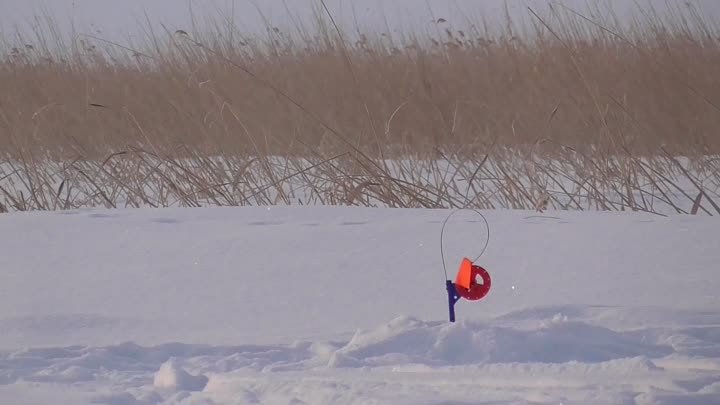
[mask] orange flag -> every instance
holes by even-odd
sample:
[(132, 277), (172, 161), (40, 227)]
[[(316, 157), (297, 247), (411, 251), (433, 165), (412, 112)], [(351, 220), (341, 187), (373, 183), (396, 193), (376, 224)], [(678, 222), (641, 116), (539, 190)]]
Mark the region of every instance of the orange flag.
[(471, 286), (472, 278), (472, 263), (468, 258), (464, 258), (460, 266), (456, 279), (455, 284), (469, 290)]

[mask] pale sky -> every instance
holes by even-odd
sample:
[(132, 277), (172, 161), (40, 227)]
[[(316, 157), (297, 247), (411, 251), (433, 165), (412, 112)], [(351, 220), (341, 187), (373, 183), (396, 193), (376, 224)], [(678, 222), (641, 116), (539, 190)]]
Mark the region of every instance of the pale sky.
[[(282, 25), (287, 19), (286, 3), (294, 13), (309, 14), (313, 4), (320, 5), (318, 0), (0, 0), (0, 28), (7, 32), (18, 26), (25, 30), (32, 22), (32, 16), (42, 14), (46, 9), (66, 28), (71, 21), (82, 32), (93, 32), (107, 39), (117, 40), (135, 34), (146, 12), (152, 22), (162, 22), (170, 29), (181, 29), (190, 30), (190, 10), (201, 20), (203, 15), (231, 17), (242, 30), (255, 30), (265, 27), (258, 9), (274, 24)], [(347, 22), (352, 22), (353, 12), (362, 27), (381, 27), (387, 21), (392, 28), (425, 25), (426, 30), (432, 17), (443, 17), (451, 22), (455, 21), (462, 25), (463, 12), (471, 11), (475, 14), (481, 13), (492, 20), (503, 12), (505, 0), (326, 0), (327, 5), (336, 17)], [(588, 2), (599, 1), (610, 4), (621, 14), (625, 14), (637, 0), (552, 0), (581, 11)], [(531, 6), (539, 11), (547, 8), (548, 0), (507, 0), (508, 7), (515, 16), (528, 17), (527, 6)], [(707, 17), (720, 17), (720, 0), (689, 0), (700, 8)], [(649, 2), (659, 9), (663, 9), (666, 3), (680, 5), (688, 0), (639, 0), (640, 3)]]

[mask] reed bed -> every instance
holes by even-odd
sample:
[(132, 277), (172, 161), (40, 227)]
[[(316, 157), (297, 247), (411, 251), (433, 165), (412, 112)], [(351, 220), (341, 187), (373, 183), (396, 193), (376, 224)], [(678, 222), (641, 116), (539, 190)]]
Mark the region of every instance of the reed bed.
[(102, 206), (110, 208), (225, 205), (314, 204), (433, 208), (632, 210), (657, 213), (720, 214), (720, 135), (720, 30), (694, 6), (684, 4), (663, 13), (648, 8), (627, 24), (600, 7), (581, 12), (557, 5), (540, 10), (528, 9), (523, 25), (509, 18), (493, 27), (483, 20), (448, 21), (442, 17), (427, 29), (404, 32), (368, 32), (336, 26), (332, 14), (319, 3), (312, 20), (285, 27), (267, 26), (267, 35), (242, 33), (231, 21), (219, 19), (200, 30), (141, 27), (144, 39), (120, 43), (80, 32), (64, 37), (50, 15), (29, 32), (1, 33), (0, 55), (0, 211), (52, 210)]

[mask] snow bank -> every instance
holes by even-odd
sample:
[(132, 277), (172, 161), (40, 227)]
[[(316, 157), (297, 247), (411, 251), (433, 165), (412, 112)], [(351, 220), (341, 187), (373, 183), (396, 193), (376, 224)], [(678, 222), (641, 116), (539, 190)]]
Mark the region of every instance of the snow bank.
[[(571, 305), (525, 309), (483, 322), (463, 320), (454, 324), (402, 316), (339, 341), (318, 340), (266, 345), (220, 346), (173, 343), (147, 347), (131, 343), (102, 347), (33, 348), (0, 353), (0, 370), (10, 370), (0, 389), (0, 395), (27, 381), (57, 387), (86, 387), (93, 392), (111, 391), (90, 397), (90, 403), (116, 405), (252, 403), (272, 404), (302, 403), (315, 404), (466, 403), (468, 398), (495, 398), (498, 404), (532, 403), (665, 405), (674, 403), (713, 404), (720, 394), (720, 315), (699, 311), (642, 310), (633, 321), (633, 309), (601, 308)], [(654, 324), (664, 316), (665, 326)], [(618, 320), (614, 327), (608, 319)], [(653, 321), (647, 326), (645, 317)]]
[[(636, 336), (629, 336), (609, 329), (580, 322), (572, 322), (555, 319), (535, 330), (524, 330), (465, 321), (452, 324), (441, 322), (423, 322), (412, 318), (402, 317), (374, 330), (356, 333), (347, 345), (336, 352), (329, 361), (329, 366), (340, 367), (381, 366), (408, 363), (414, 363), (438, 366), (492, 363), (560, 363), (574, 361), (586, 363), (604, 362), (616, 359), (643, 356), (650, 358), (662, 357), (673, 352), (672, 347), (649, 343)], [(651, 362), (647, 362), (650, 368), (654, 367)]]
[(206, 385), (208, 381), (207, 377), (203, 375), (191, 375), (177, 365), (174, 360), (169, 360), (162, 365), (154, 377), (153, 386), (157, 388), (178, 391), (201, 391)]

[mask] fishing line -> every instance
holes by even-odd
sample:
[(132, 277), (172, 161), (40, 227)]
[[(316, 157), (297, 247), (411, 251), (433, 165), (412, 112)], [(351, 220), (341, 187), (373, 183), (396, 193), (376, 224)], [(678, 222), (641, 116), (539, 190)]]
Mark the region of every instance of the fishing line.
[(474, 212), (480, 216), (483, 220), (485, 224), (486, 236), (485, 243), (480, 254), (472, 261), (474, 262), (478, 260), (485, 252), (488, 246), (490, 239), (490, 229), (489, 224), (486, 218), (482, 213), (475, 209), (467, 208), (463, 208), (454, 211), (447, 216), (444, 221), (442, 225), (440, 239), (440, 251), (445, 279), (448, 280), (446, 265), (444, 254), (444, 235), (445, 227), (448, 222), (450, 218), (458, 212), (464, 210), (469, 210)]

